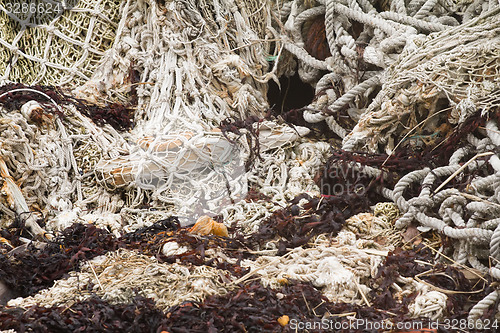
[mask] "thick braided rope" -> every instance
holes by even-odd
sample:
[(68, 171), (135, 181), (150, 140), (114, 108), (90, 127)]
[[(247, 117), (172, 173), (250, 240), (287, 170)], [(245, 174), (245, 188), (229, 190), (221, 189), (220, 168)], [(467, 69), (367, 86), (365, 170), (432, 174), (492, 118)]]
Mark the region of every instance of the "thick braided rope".
[[(375, 76), (357, 85), (343, 95), (327, 108), (327, 112), (333, 114), (337, 112), (346, 105), (350, 102), (357, 96), (363, 93), (368, 89), (380, 83), (380, 78), (377, 76)], [(315, 113), (306, 110), (304, 113), (304, 119), (311, 123), (316, 123), (321, 121), (327, 118), (327, 115)]]
[(498, 299), (500, 295), (498, 291), (496, 290), (492, 292), (482, 300), (475, 305), (473, 307), (470, 311), (469, 313), (468, 320), (472, 320), (471, 321), (479, 319), (483, 314), (485, 310), (487, 310), (491, 305), (495, 304)]

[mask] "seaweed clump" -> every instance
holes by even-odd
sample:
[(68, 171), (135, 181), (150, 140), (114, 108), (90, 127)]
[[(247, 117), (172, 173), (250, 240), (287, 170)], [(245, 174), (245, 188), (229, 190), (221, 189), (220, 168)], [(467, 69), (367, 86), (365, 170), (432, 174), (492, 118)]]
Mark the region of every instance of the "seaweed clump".
[(78, 269), (78, 264), (82, 261), (91, 259), (95, 257), (117, 249), (118, 245), (116, 238), (105, 230), (99, 229), (92, 225), (75, 224), (66, 229), (54, 241), (46, 243), (30, 243), (24, 248), (20, 248), (7, 253), (0, 253), (0, 280), (21, 296), (26, 297), (34, 294), (40, 290), (52, 286), (55, 280), (62, 278), (69, 271)]
[(77, 302), (70, 307), (47, 307), (33, 306), (27, 309), (19, 308), (0, 308), (0, 329), (4, 330), (11, 329), (21, 332), (156, 332), (162, 321), (166, 321), (164, 313), (155, 307), (153, 300), (137, 296), (131, 304), (111, 304), (97, 297), (93, 297), (84, 301)]

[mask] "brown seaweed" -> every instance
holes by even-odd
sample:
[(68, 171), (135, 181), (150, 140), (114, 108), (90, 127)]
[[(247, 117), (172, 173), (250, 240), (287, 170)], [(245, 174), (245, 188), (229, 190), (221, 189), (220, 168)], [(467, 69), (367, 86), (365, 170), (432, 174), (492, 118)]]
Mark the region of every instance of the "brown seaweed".
[(44, 113), (51, 114), (64, 118), (65, 116), (48, 98), (38, 93), (31, 91), (12, 91), (18, 89), (29, 89), (38, 91), (50, 97), (53, 101), (59, 105), (63, 105), (72, 104), (84, 115), (92, 119), (97, 125), (102, 126), (109, 123), (114, 129), (122, 131), (130, 129), (133, 125), (132, 117), (133, 115), (133, 105), (128, 105), (117, 103), (106, 103), (102, 105), (95, 105), (84, 100), (76, 98), (64, 93), (61, 88), (55, 87), (38, 85), (32, 86), (28, 86), (17, 83), (12, 83), (0, 87), (0, 95), (6, 92), (6, 96), (0, 97), (0, 105), (8, 111), (15, 111), (20, 109), (22, 105), (29, 101), (34, 100), (38, 102), (42, 107)]

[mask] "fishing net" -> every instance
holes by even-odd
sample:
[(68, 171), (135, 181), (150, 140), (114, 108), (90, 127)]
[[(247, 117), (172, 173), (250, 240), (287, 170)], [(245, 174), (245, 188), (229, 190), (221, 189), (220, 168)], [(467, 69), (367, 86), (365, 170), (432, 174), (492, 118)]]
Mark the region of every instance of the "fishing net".
[[(137, 111), (135, 115), (135, 126), (130, 136), (135, 142), (128, 155), (100, 161), (96, 166), (97, 179), (102, 185), (112, 188), (134, 184), (137, 190), (132, 205), (137, 206), (143, 199), (145, 189), (155, 206), (175, 205), (182, 212), (198, 215), (205, 213), (219, 213), (222, 206), (240, 201), (246, 194), (247, 178), (244, 162), (251, 148), (241, 135), (227, 135), (224, 128), (219, 128), (224, 118), (245, 119), (250, 115), (263, 115), (267, 108), (265, 83), (275, 74), (266, 72), (268, 66), (265, 57), (271, 51), (262, 30), (252, 30), (249, 18), (249, 11), (256, 10), (251, 23), (260, 27), (270, 21), (270, 9), (266, 6), (254, 9), (242, 2), (230, 8), (216, 6), (213, 11), (204, 3), (195, 4), (171, 2), (164, 5), (146, 2), (124, 6), (123, 17), (131, 17), (140, 13), (140, 20), (129, 22), (118, 33), (120, 42), (111, 50), (113, 54), (95, 77), (80, 90), (82, 96), (104, 83), (107, 89), (117, 89), (116, 73), (131, 66), (141, 74), (137, 88)], [(269, 122), (249, 128), (260, 132), (262, 152), (291, 142), (308, 132), (305, 128), (294, 129), (282, 124)], [(162, 37), (161, 41), (141, 37), (141, 43), (131, 41), (145, 35)], [(231, 32), (223, 30), (229, 23)], [(112, 61), (119, 54), (120, 62)], [(229, 52), (219, 52), (229, 47)]]
[[(498, 100), (500, 10), (496, 1), (305, 1), (243, 1), (239, 0), (185, 1), (76, 1), (57, 15), (37, 21), (33, 16), (14, 15), (7, 2), (0, 2), (0, 169), (1, 173), (0, 220), (4, 229), (15, 223), (29, 228), (28, 238), (46, 239), (77, 222), (94, 223), (118, 236), (178, 215), (183, 226), (194, 223), (201, 215), (209, 215), (244, 234), (259, 234), (258, 248), (273, 254), (240, 262), (252, 270), (278, 261), (262, 272), (261, 283), (275, 287), (287, 276), (321, 287), (329, 299), (371, 304), (365, 298), (377, 287), (362, 284), (377, 277), (381, 254), (366, 254), (352, 241), (347, 255), (324, 241), (309, 243), (315, 227), (337, 232), (348, 212), (353, 214), (380, 201), (390, 200), (395, 206), (375, 206), (394, 217), (378, 223), (377, 232), (364, 242), (385, 253), (397, 246), (415, 245), (413, 235), (436, 235), (436, 244), (422, 242), (437, 252), (436, 259), (471, 269), (491, 279), (500, 278), (499, 253), (499, 133)], [(443, 315), (446, 294), (406, 275), (398, 283), (412, 287), (391, 286), (397, 294), (419, 293), (407, 312), (435, 319)], [(282, 78), (295, 76), (313, 88), (314, 95), (293, 111), (269, 103), (272, 84), (286, 90)], [(358, 216), (344, 224), (349, 239), (373, 232), (372, 223)], [(497, 291), (488, 289), (489, 294), (470, 310), (470, 319), (480, 318), (500, 297)], [(302, 238), (294, 239), (282, 230), (288, 222)], [(403, 243), (393, 227), (405, 230)], [(296, 247), (287, 258), (281, 255), (289, 247)], [(292, 97), (305, 97), (305, 91)]]
[(46, 9), (44, 14), (23, 5), (36, 4), (29, 1), (20, 1), (16, 3), (5, 1), (0, 2), (0, 38), (1, 44), (0, 55), (0, 82), (20, 82), (30, 85), (36, 84), (65, 85), (71, 87), (76, 87), (88, 81), (92, 76), (104, 54), (114, 43), (116, 27), (119, 20), (120, 1), (103, 0), (95, 1), (81, 1), (67, 1), (66, 5), (74, 5), (71, 10), (62, 15), (63, 11), (57, 7), (62, 1), (42, 1), (36, 2)]

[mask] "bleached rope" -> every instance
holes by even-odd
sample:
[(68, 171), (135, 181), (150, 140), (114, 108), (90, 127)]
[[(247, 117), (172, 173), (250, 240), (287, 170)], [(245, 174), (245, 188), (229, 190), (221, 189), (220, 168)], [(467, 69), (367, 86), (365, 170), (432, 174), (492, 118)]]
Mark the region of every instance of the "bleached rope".
[(500, 295), (498, 291), (496, 290), (487, 295), (483, 300), (480, 301), (470, 310), (468, 318), (469, 321), (473, 321), (478, 319), (483, 315), (484, 311), (488, 309), (491, 305), (495, 304), (498, 299)]
[(285, 42), (284, 45), (285, 49), (286, 49), (290, 52), (296, 56), (302, 61), (309, 66), (316, 69), (323, 70), (328, 70), (329, 68), (328, 64), (324, 61), (319, 60), (313, 57), (304, 49), (300, 47), (299, 46), (289, 42)]
[[(333, 114), (337, 112), (350, 102), (357, 96), (363, 93), (368, 89), (379, 84), (380, 84), (380, 78), (377, 76), (375, 76), (357, 85), (343, 95), (327, 108), (327, 112)], [(303, 115), (304, 119), (308, 122), (312, 123), (316, 123), (331, 117), (328, 117), (327, 115), (319, 113), (314, 113), (306, 110)], [(346, 135), (342, 136), (342, 138)]]
[(428, 16), (430, 11), (435, 7), (438, 2), (438, 0), (427, 0), (414, 16), (415, 19), (420, 19), (424, 18)]

